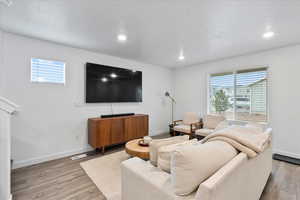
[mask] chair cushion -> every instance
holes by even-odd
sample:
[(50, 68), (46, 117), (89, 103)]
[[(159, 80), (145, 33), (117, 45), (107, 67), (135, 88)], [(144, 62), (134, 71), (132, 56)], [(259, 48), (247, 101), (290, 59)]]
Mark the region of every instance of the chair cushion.
[(189, 125), (182, 124), (174, 126), (173, 130), (174, 129), (176, 131), (190, 134), (191, 132), (191, 126)]
[(199, 122), (199, 117), (196, 113), (192, 112), (188, 112), (184, 114), (183, 123), (183, 124), (188, 125), (192, 124), (193, 123)]
[(233, 158), (237, 155), (237, 151), (229, 144), (225, 142), (219, 141), (214, 141), (201, 144), (193, 145), (189, 145), (178, 148), (172, 153), (171, 160), (171, 181), (176, 195), (187, 195), (191, 193), (197, 189), (200, 184), (212, 175), (223, 166)]
[(214, 129), (210, 129), (204, 128), (202, 129), (197, 129), (195, 132), (196, 135), (202, 136), (206, 136), (212, 133), (213, 131), (214, 133)]
[(204, 118), (204, 128), (213, 129), (215, 129), (219, 123), (225, 120), (225, 117), (220, 115), (206, 115)]
[(169, 138), (161, 139), (155, 139), (150, 142), (149, 147), (150, 161), (152, 165), (157, 166), (157, 157), (158, 149), (163, 146), (166, 145), (174, 144), (182, 142), (189, 140), (189, 136), (187, 135), (183, 135), (185, 136), (178, 136)]
[(194, 140), (190, 140), (183, 142), (175, 144), (168, 145), (160, 147), (158, 151), (158, 159), (157, 163), (158, 167), (159, 168), (169, 173), (170, 172), (171, 158), (171, 154), (178, 148), (182, 147), (182, 146), (198, 144), (199, 143), (197, 139), (192, 139)]

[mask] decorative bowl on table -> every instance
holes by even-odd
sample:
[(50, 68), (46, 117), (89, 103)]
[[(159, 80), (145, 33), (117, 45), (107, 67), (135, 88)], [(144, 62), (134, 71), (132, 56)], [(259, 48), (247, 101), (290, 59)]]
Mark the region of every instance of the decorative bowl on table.
[(149, 143), (147, 143), (143, 140), (145, 139), (142, 139), (138, 141), (138, 143), (140, 146), (144, 146), (145, 147), (149, 146)]

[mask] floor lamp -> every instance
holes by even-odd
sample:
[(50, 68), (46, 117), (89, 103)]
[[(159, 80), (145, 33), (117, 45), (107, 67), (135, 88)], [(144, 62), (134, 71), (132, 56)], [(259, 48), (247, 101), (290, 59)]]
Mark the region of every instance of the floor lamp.
[(176, 103), (175, 99), (171, 96), (170, 97), (170, 93), (167, 91), (166, 93), (165, 91), (165, 96), (171, 99), (172, 105), (171, 103), (172, 117), (172, 124), (174, 121), (174, 103)]

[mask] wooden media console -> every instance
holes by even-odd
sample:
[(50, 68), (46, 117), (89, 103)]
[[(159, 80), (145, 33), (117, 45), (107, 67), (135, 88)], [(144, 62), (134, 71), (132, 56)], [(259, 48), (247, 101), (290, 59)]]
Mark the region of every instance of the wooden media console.
[(144, 136), (148, 135), (149, 125), (149, 119), (148, 115), (142, 114), (135, 114), (135, 115), (115, 117), (103, 118), (92, 118), (88, 119), (88, 141), (91, 146), (96, 149), (101, 148), (103, 153), (105, 151), (105, 147), (112, 145), (117, 144), (125, 143), (131, 140), (144, 137)]

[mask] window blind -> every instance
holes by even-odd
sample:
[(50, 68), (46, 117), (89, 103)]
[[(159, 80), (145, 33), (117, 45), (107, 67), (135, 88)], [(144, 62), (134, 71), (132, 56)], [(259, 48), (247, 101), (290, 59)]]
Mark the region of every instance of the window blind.
[(241, 71), (236, 72), (236, 101), (235, 105), (236, 117), (237, 120), (256, 121), (267, 121), (267, 73), (266, 69), (253, 69), (255, 70)]
[(32, 82), (51, 83), (65, 84), (65, 63), (60, 61), (55, 61), (40, 59), (36, 58), (32, 58), (31, 61), (31, 80)]

